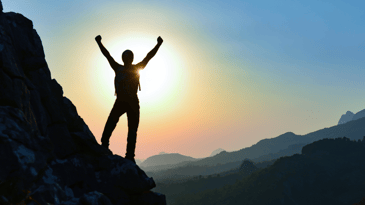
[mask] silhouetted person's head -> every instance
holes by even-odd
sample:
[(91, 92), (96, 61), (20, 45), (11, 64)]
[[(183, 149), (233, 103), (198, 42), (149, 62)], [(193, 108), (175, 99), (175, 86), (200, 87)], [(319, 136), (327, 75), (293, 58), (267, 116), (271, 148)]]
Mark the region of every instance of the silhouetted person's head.
[(129, 50), (125, 50), (122, 55), (122, 59), (125, 65), (129, 65), (132, 64), (134, 57), (133, 52)]

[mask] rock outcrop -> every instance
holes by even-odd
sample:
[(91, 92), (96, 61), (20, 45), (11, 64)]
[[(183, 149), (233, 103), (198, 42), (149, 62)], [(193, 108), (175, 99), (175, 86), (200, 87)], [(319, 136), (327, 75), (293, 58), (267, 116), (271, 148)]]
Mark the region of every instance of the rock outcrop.
[(32, 21), (20, 14), (11, 12), (3, 14), (1, 0), (0, 3), (0, 130), (0, 204), (16, 204), (20, 203), (31, 204), (91, 204), (95, 205), (100, 204), (106, 205), (113, 204), (166, 204), (165, 196), (150, 191), (155, 185), (153, 179), (148, 177), (145, 172), (132, 162), (117, 155), (113, 155), (109, 150), (99, 145), (86, 124), (78, 114), (76, 108), (68, 98), (64, 97), (62, 87), (51, 76), (45, 57), (41, 40), (37, 33), (33, 28)]

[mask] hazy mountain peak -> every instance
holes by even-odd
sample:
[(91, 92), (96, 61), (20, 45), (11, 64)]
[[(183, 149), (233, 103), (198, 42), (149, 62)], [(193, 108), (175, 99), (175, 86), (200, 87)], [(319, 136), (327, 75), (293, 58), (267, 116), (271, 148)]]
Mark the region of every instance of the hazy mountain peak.
[(355, 114), (350, 111), (347, 111), (346, 114), (343, 114), (340, 119), (338, 123), (338, 125), (341, 124), (343, 124), (353, 120), (357, 120), (361, 118), (365, 117), (365, 109), (364, 109), (360, 111)]
[(225, 151), (225, 150), (221, 148), (217, 148), (219, 149), (214, 150), (209, 157), (215, 156), (216, 155), (223, 151)]
[(356, 115), (350, 111), (347, 111), (346, 114), (343, 114), (340, 119), (338, 123), (339, 124), (337, 125), (346, 123), (352, 120), (354, 115)]

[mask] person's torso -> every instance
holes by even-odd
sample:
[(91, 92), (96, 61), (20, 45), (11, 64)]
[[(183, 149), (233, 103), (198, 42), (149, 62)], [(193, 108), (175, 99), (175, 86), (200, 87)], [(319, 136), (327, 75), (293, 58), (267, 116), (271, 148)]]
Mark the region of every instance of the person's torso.
[(115, 91), (117, 96), (120, 97), (133, 97), (137, 96), (137, 93), (139, 84), (139, 80), (140, 76), (138, 70), (135, 65), (128, 66), (124, 66), (121, 65), (115, 70), (116, 74), (115, 79)]

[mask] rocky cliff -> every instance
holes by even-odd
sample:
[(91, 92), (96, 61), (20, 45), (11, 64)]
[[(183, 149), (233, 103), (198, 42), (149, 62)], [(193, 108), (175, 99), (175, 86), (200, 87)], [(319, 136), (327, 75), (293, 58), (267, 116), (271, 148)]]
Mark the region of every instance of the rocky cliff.
[(0, 132), (0, 204), (65, 204), (69, 205), (84, 204), (102, 205), (113, 204), (166, 204), (165, 196), (150, 191), (155, 185), (153, 179), (148, 177), (145, 172), (132, 162), (112, 153), (98, 144), (88, 127), (78, 114), (76, 108), (68, 98), (64, 97), (62, 87), (51, 76), (45, 57), (40, 37), (33, 28), (32, 21), (20, 14), (11, 12), (7, 13), (2, 13), (2, 6), (0, 1)]

